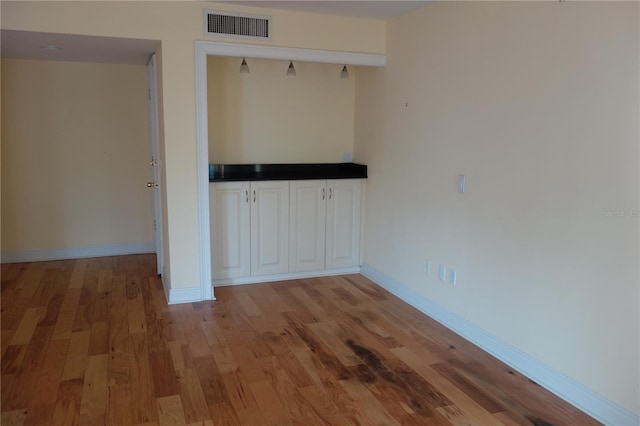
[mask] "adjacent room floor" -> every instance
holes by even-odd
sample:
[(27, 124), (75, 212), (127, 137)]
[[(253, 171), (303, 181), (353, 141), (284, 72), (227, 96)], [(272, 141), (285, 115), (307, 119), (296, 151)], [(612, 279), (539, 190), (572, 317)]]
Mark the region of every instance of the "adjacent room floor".
[(589, 425), (597, 422), (361, 276), (353, 275), (217, 288), (215, 301), (168, 306), (155, 269), (154, 254), (2, 265), (1, 370), (2, 374), (1, 419), (2, 426), (28, 424), (97, 424), (120, 425), (152, 424), (335, 425)]

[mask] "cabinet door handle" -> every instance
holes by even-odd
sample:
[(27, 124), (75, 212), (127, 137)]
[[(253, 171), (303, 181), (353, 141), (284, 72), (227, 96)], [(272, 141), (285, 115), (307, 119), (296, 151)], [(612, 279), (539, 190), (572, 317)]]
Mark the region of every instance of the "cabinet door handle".
[(249, 201), (249, 191), (247, 190), (245, 190), (245, 193), (246, 203), (250, 202)]
[(257, 191), (253, 190), (253, 201), (255, 204), (256, 200), (256, 192)]
[(325, 200), (325, 188), (322, 188), (322, 200)]
[(330, 186), (329, 191), (329, 199), (332, 199), (332, 189)]

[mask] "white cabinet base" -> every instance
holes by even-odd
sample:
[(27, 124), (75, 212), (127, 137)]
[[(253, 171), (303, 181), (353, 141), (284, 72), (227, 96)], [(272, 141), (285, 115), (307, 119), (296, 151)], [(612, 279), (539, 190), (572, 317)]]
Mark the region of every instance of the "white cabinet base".
[(282, 281), (297, 279), (301, 279), (317, 277), (353, 274), (360, 273), (361, 269), (360, 267), (351, 267), (347, 268), (326, 270), (302, 272), (296, 272), (281, 274), (241, 277), (237, 278), (215, 279), (213, 280), (212, 285), (215, 287), (250, 284), (267, 282)]

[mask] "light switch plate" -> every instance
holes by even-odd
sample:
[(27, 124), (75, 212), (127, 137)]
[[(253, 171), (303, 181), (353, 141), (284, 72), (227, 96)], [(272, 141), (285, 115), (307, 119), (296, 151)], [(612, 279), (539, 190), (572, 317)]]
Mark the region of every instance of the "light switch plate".
[(443, 264), (439, 264), (439, 268), (438, 275), (439, 280), (443, 282), (446, 282), (446, 278), (447, 270), (446, 266)]
[(457, 189), (459, 193), (465, 193), (466, 179), (465, 175), (458, 175), (457, 184)]

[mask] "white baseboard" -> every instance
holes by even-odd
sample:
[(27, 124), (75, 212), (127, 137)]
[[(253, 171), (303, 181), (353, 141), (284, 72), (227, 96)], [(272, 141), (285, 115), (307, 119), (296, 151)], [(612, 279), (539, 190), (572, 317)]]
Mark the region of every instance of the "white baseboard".
[(188, 288), (183, 288), (171, 289), (167, 292), (165, 287), (165, 294), (168, 294), (168, 304), (174, 304), (196, 302), (202, 301), (202, 291), (200, 287), (190, 287)]
[(512, 346), (423, 296), (417, 293), (365, 263), (360, 270), (363, 275), (414, 307), (476, 345), (553, 393), (606, 425), (619, 426), (636, 426), (640, 424), (639, 416), (612, 402), (537, 360), (524, 352)]
[(345, 268), (305, 272), (296, 272), (280, 274), (244, 277), (240, 278), (214, 279), (213, 282), (214, 287), (221, 286), (250, 284), (267, 282), (282, 281), (327, 276), (332, 276), (350, 274), (360, 273), (360, 267), (352, 267), (350, 268)]
[(112, 256), (133, 254), (150, 253), (155, 252), (155, 246), (153, 242), (135, 243), (88, 246), (50, 249), (44, 249), (17, 251), (4, 251), (0, 252), (0, 263), (8, 263), (31, 262), (82, 258)]

